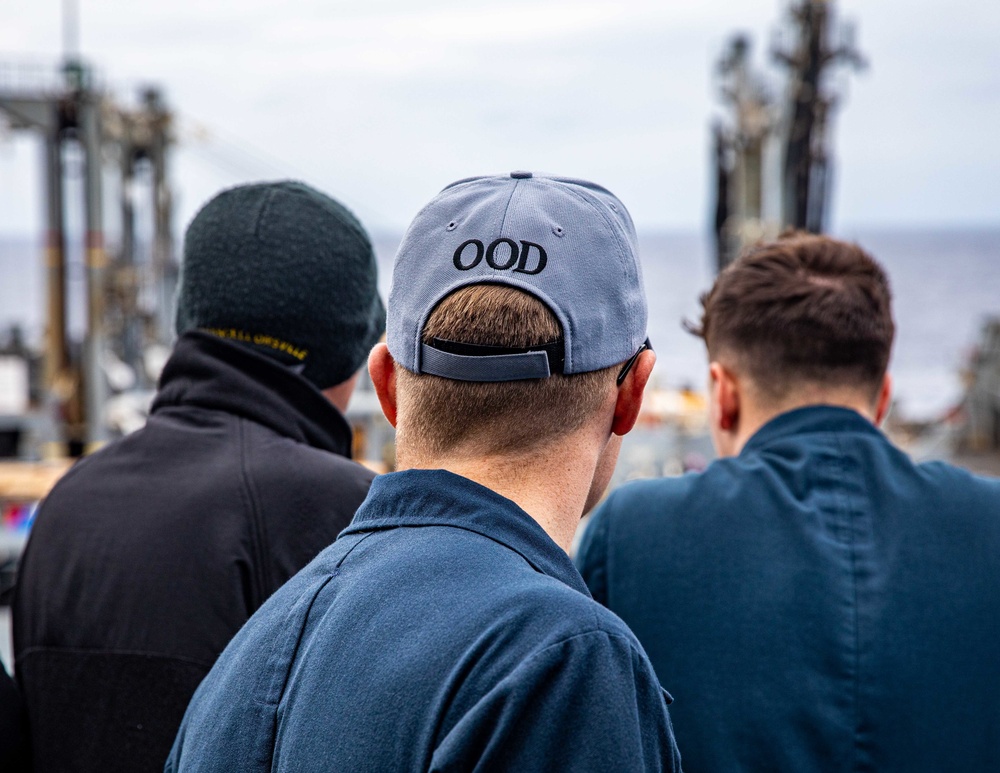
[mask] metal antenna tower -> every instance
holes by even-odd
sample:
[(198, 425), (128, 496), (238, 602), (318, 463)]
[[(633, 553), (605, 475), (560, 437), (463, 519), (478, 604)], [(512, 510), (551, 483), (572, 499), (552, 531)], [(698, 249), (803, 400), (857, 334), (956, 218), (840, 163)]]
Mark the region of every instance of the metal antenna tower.
[[(0, 116), (11, 129), (30, 132), (41, 138), (45, 200), (47, 315), (45, 351), (45, 386), (61, 432), (57, 440), (71, 456), (103, 443), (108, 436), (104, 413), (109, 390), (101, 363), (109, 351), (117, 354), (141, 374), (141, 338), (165, 338), (163, 327), (165, 312), (151, 321), (135, 314), (140, 283), (137, 278), (132, 200), (135, 163), (147, 160), (152, 169), (153, 255), (150, 280), (164, 306), (176, 274), (170, 234), (171, 197), (167, 182), (167, 150), (171, 142), (172, 116), (155, 89), (146, 89), (137, 109), (122, 108), (95, 81), (94, 71), (79, 58), (78, 0), (64, 0), (63, 63), (58, 70), (0, 62)], [(87, 324), (80, 355), (75, 354), (67, 327), (67, 252), (64, 151), (70, 145), (78, 146), (83, 157), (85, 229), (83, 239), (85, 261)], [(106, 156), (119, 158), (123, 243), (111, 262), (105, 244), (102, 198)], [(109, 338), (108, 319), (120, 320)]]
[(713, 223), (717, 248), (717, 269), (721, 271), (748, 246), (760, 240), (772, 238), (789, 228), (820, 232), (825, 228), (830, 201), (832, 156), (830, 122), (838, 97), (828, 82), (830, 72), (837, 63), (863, 67), (864, 61), (853, 45), (853, 27), (834, 27), (834, 0), (792, 0), (787, 23), (771, 53), (784, 70), (784, 89), (776, 88), (766, 74), (754, 68), (749, 58), (750, 42), (744, 35), (733, 38), (718, 67), (726, 115), (714, 125), (716, 199)]

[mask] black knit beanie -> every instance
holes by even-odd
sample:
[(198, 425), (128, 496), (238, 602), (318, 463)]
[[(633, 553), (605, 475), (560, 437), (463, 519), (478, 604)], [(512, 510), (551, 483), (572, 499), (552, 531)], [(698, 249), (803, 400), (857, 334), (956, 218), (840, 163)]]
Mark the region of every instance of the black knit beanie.
[(200, 210), (186, 231), (177, 300), (176, 330), (178, 334), (198, 328), (238, 341), (297, 369), (320, 390), (347, 380), (361, 365), (385, 329), (385, 309), (377, 290), (377, 267), (372, 245), (361, 223), (341, 204), (304, 183), (286, 181), (238, 186), (218, 194)]

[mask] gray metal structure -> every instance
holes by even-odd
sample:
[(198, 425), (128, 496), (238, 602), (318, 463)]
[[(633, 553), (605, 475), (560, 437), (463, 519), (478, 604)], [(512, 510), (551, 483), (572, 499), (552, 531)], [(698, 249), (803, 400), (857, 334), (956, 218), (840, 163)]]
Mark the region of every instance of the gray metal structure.
[[(108, 440), (105, 412), (109, 388), (102, 364), (111, 352), (141, 375), (143, 342), (166, 339), (170, 332), (164, 312), (176, 275), (170, 231), (171, 199), (167, 181), (167, 153), (171, 140), (171, 115), (155, 90), (146, 90), (138, 109), (120, 107), (94, 80), (93, 71), (75, 57), (68, 57), (59, 71), (14, 64), (0, 65), (0, 117), (11, 129), (32, 132), (43, 140), (42, 166), (45, 183), (47, 318), (44, 354), (46, 407), (56, 415), (57, 437), (46, 438), (75, 456)], [(86, 225), (82, 236), (86, 284), (86, 329), (79, 347), (72, 341), (68, 326), (65, 155), (70, 146), (78, 148), (83, 160), (83, 202)], [(142, 278), (137, 270), (137, 253), (133, 212), (134, 172), (139, 162), (151, 165), (153, 221), (151, 270)], [(103, 191), (108, 156), (117, 159), (122, 206), (121, 245), (111, 261), (105, 242)], [(137, 306), (145, 283), (157, 297), (144, 316)]]
[(1000, 317), (993, 317), (984, 323), (980, 342), (967, 370), (967, 389), (963, 405), (966, 423), (959, 440), (959, 449), (972, 452), (989, 452), (1000, 453)]
[(760, 240), (772, 238), (789, 228), (823, 232), (828, 218), (832, 162), (830, 122), (838, 97), (828, 78), (835, 64), (847, 64), (859, 69), (864, 63), (853, 42), (854, 32), (850, 25), (835, 26), (833, 0), (796, 0), (790, 6), (787, 25), (780, 31), (771, 56), (785, 71), (778, 80), (752, 66), (749, 37), (735, 35), (717, 67), (726, 115), (714, 125), (716, 198), (713, 228), (717, 247), (717, 270), (722, 270), (748, 246)]

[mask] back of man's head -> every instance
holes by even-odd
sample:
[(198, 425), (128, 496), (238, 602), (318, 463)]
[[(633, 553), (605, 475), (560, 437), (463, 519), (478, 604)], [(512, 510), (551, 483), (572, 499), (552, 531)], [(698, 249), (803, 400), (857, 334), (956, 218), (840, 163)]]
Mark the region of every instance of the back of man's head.
[[(455, 449), (472, 446), (475, 451), (489, 456), (528, 452), (577, 429), (594, 414), (614, 384), (616, 366), (573, 375), (553, 374), (547, 378), (498, 382), (459, 381), (428, 374), (414, 374), (397, 364), (397, 376), (400, 386), (400, 410), (407, 418), (405, 424), (410, 437), (417, 437), (425, 453), (447, 454)], [(422, 335), (424, 344), (437, 339), (461, 343), (519, 349), (559, 342), (563, 336), (556, 316), (538, 299), (518, 289), (495, 284), (479, 284), (459, 289), (444, 299), (429, 316)]]
[(405, 236), (396, 259), (389, 305), (388, 348), (397, 366), (400, 444), (417, 443), (426, 454), (441, 455), (460, 449), (488, 456), (529, 452), (580, 428), (614, 392), (616, 371), (644, 344), (647, 315), (634, 229), (625, 207), (607, 190), (586, 181), (518, 174), (470, 179), (450, 185), (419, 214)]
[(186, 231), (177, 305), (176, 330), (178, 334), (197, 328), (240, 342), (295, 369), (322, 391), (349, 379), (364, 362), (369, 351), (385, 330), (385, 310), (377, 290), (377, 267), (372, 245), (362, 225), (343, 205), (304, 183), (286, 181), (235, 186), (218, 194), (200, 210)]
[(819, 235), (794, 233), (748, 251), (719, 275), (712, 289), (701, 297), (703, 312), (700, 325), (688, 328), (705, 340), (711, 360), (725, 360), (751, 380), (762, 399), (781, 404), (805, 386), (857, 391), (874, 400), (882, 385), (894, 336), (889, 282), (881, 266), (859, 246)]

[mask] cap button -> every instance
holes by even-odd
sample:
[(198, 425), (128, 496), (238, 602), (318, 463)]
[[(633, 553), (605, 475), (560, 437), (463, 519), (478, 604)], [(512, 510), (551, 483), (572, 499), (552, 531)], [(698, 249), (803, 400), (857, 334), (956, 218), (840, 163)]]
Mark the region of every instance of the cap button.
[(525, 179), (530, 178), (534, 175), (529, 171), (514, 171), (510, 173), (510, 177), (514, 179)]

